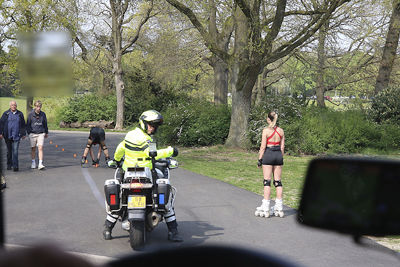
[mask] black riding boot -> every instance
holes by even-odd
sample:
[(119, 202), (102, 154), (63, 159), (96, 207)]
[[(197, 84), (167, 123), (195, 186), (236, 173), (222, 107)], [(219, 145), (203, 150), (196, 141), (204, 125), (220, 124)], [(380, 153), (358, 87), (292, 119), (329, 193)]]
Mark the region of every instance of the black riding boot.
[(176, 220), (173, 220), (175, 221), (167, 222), (168, 232), (168, 240), (172, 241), (173, 242), (182, 242), (183, 240), (183, 239), (180, 235), (178, 231), (177, 226), (178, 226)]
[(115, 224), (115, 222), (113, 223), (107, 220), (106, 219), (104, 226), (103, 236), (105, 240), (111, 240), (112, 238), (111, 233), (113, 228)]

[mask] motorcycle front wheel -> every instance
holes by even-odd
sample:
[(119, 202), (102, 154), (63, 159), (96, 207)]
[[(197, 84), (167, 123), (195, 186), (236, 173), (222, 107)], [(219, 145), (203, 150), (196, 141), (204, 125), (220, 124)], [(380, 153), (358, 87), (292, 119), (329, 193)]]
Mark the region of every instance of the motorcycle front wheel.
[(143, 248), (145, 243), (145, 237), (146, 233), (145, 228), (145, 221), (131, 221), (130, 224), (129, 237), (130, 235), (130, 244), (133, 250), (139, 250)]

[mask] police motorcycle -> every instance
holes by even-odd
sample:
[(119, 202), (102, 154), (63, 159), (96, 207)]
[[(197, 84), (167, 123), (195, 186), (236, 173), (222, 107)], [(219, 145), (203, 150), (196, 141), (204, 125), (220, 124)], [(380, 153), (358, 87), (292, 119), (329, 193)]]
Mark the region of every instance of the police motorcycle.
[(152, 168), (144, 167), (129, 167), (121, 178), (122, 163), (109, 166), (116, 169), (113, 179), (106, 180), (104, 187), (107, 205), (107, 212), (111, 212), (119, 215), (122, 222), (122, 229), (129, 231), (130, 244), (133, 250), (142, 248), (146, 241), (146, 234), (150, 232), (163, 220), (163, 216), (167, 213), (169, 207), (173, 206), (177, 190), (170, 183), (170, 170), (178, 167), (178, 162), (171, 157), (162, 159), (154, 159), (157, 155), (156, 144), (152, 142), (149, 144), (150, 150), (149, 154), (152, 162)]

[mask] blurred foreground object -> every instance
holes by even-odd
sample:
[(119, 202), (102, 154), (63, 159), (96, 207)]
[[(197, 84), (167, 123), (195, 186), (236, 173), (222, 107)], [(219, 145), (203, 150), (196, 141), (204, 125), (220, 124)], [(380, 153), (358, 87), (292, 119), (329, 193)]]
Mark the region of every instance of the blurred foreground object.
[(1, 179), (0, 177), (1, 181), (0, 190), (2, 190), (6, 188), (6, 181), (4, 176), (3, 175), (2, 173), (1, 175)]
[(356, 237), (363, 235), (379, 236), (400, 234), (400, 210), (398, 206), (400, 202), (400, 161), (380, 159), (364, 158), (332, 157), (315, 159), (310, 163), (304, 185), (301, 202), (298, 213), (298, 220), (301, 224), (324, 229), (333, 230), (343, 233), (351, 234)]
[(57, 96), (72, 95), (72, 90), (71, 43), (70, 36), (64, 32), (41, 32), (37, 33), (25, 33), (19, 35), (19, 59), (20, 75), (22, 83), (22, 94), (29, 97), (37, 96)]
[(39, 245), (29, 248), (18, 248), (8, 251), (0, 251), (0, 267), (6, 266), (9, 267), (17, 266), (20, 267), (51, 267), (49, 266), (67, 267), (71, 266), (78, 267), (93, 267), (93, 265), (82, 258), (63, 251), (55, 245), (49, 244), (44, 245)]

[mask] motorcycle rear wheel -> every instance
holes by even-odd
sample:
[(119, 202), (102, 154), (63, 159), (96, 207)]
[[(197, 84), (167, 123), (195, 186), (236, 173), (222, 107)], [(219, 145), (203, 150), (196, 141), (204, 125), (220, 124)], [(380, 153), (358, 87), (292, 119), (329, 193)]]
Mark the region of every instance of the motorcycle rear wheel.
[(130, 244), (133, 250), (139, 250), (144, 247), (146, 234), (145, 227), (145, 222), (143, 221), (131, 221), (130, 224), (129, 237), (130, 235)]

